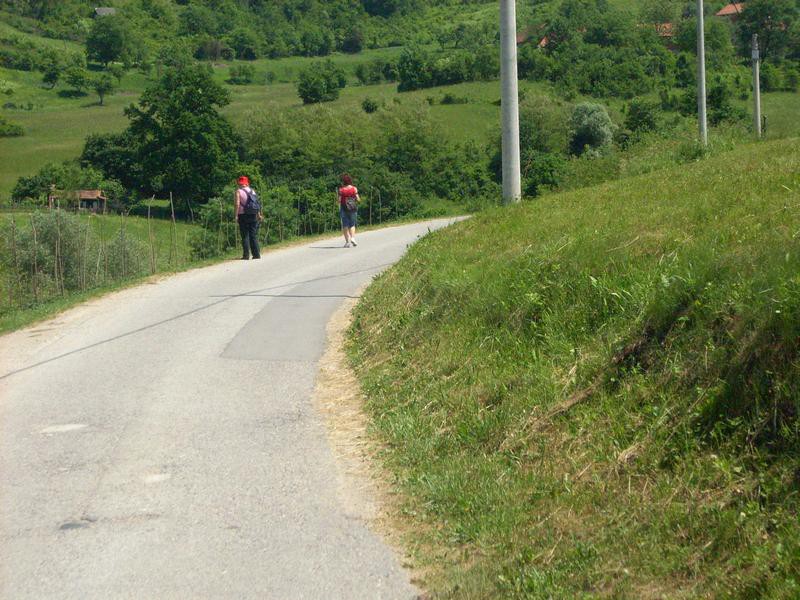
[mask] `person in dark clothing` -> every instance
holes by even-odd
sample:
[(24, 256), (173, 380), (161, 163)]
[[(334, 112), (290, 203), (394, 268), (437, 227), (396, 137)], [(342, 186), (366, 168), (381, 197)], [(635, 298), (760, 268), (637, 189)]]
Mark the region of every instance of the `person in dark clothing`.
[(253, 259), (260, 259), (260, 251), (258, 241), (258, 232), (260, 221), (260, 214), (254, 214), (248, 213), (245, 209), (249, 196), (253, 191), (249, 184), (249, 179), (245, 175), (238, 178), (238, 188), (235, 194), (235, 214), (240, 230), (243, 253), (242, 260), (249, 260), (252, 252)]

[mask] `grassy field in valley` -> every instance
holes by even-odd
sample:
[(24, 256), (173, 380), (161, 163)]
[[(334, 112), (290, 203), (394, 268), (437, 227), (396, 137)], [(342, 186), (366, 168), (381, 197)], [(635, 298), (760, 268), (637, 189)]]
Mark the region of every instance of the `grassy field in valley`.
[[(6, 200), (19, 176), (33, 174), (46, 163), (74, 158), (79, 155), (87, 134), (121, 131), (128, 124), (122, 110), (136, 100), (152, 79), (135, 70), (129, 71), (123, 78), (116, 93), (106, 98), (102, 107), (93, 92), (76, 98), (65, 93), (65, 84), (60, 84), (52, 91), (41, 85), (41, 73), (0, 69), (0, 88), (10, 90), (0, 104), (14, 108), (0, 108), (0, 114), (25, 128), (25, 136), (0, 139), (0, 201)], [(354, 75), (356, 65), (380, 58), (396, 58), (403, 50), (399, 47), (366, 50), (357, 54), (334, 54), (329, 58), (348, 73), (349, 85), (342, 92), (339, 100), (325, 104), (326, 109), (344, 113), (359, 108), (367, 97), (387, 106), (397, 101), (404, 104), (429, 103), (432, 117), (442, 125), (442, 130), (451, 142), (473, 141), (484, 144), (496, 137), (499, 126), (499, 81), (467, 83), (398, 94), (396, 84), (359, 86)], [(263, 59), (251, 62), (233, 61), (214, 63), (215, 76), (219, 82), (227, 81), (231, 67), (241, 64), (253, 65), (256, 76), (252, 85), (228, 86), (233, 102), (222, 111), (238, 126), (246, 128), (250, 112), (261, 109), (287, 111), (317, 110), (317, 107), (304, 107), (297, 94), (295, 82), (301, 70), (316, 59), (305, 57)], [(789, 93), (764, 94), (764, 113), (768, 118), (767, 138), (774, 138), (800, 135), (800, 95)], [(41, 45), (62, 48), (67, 52), (80, 52), (80, 46), (74, 43), (47, 39), (17, 31), (6, 24), (0, 24), (0, 36), (18, 35)], [(495, 19), (496, 6), (483, 5), (467, 11), (459, 17), (476, 22)], [(555, 92), (546, 84), (520, 81), (521, 94), (542, 94), (555, 97)], [(606, 101), (618, 118), (626, 101)], [(464, 103), (441, 104), (444, 94), (449, 94)], [(436, 18), (445, 19), (448, 8), (431, 10)], [(275, 83), (267, 85), (267, 73), (275, 74)], [(433, 43), (431, 52), (439, 48)]]
[(366, 291), (355, 317), (350, 355), (363, 383), (376, 434), (388, 446), (382, 458), (405, 495), (397, 518), (411, 523), (408, 546), (434, 597), (483, 598), (797, 598), (800, 594), (800, 477), (800, 344), (800, 142), (797, 138), (747, 145), (699, 162), (541, 199), (512, 208), (492, 210), (424, 240)]

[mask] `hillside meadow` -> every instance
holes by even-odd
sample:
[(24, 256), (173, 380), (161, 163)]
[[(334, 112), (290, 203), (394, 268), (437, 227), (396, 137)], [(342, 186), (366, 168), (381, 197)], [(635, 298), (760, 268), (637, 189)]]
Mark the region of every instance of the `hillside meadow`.
[(544, 198), (512, 208), (497, 208), (424, 239), (368, 289), (356, 310), (349, 351), (366, 393), (366, 407), (384, 451), (380, 455), (403, 495), (394, 515), (408, 534), (404, 542), (432, 597), (465, 599), (682, 598), (790, 599), (800, 597), (800, 531), (797, 518), (800, 486), (800, 372), (798, 368), (800, 309), (800, 142), (793, 138), (744, 146), (703, 161)]

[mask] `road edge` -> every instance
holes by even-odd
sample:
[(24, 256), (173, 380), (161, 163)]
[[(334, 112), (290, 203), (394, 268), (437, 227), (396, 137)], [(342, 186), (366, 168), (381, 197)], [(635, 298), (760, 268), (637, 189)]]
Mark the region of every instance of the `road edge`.
[(323, 420), (328, 441), (334, 456), (337, 469), (337, 493), (340, 504), (349, 515), (361, 521), (391, 549), (410, 584), (417, 592), (417, 600), (426, 600), (430, 597), (423, 587), (426, 572), (418, 568), (404, 541), (408, 533), (399, 518), (400, 494), (391, 486), (390, 473), (381, 467), (379, 455), (382, 449), (380, 442), (369, 431), (369, 417), (364, 408), (366, 400), (356, 375), (349, 362), (345, 349), (345, 336), (352, 322), (353, 310), (366, 285), (350, 298), (346, 299), (331, 317), (326, 327), (325, 351), (318, 364), (319, 368), (312, 397), (313, 406)]

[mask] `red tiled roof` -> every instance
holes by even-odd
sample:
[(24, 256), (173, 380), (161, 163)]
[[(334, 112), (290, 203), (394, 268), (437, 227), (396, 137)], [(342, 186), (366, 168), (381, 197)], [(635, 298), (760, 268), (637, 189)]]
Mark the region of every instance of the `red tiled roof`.
[(655, 28), (657, 33), (660, 37), (674, 37), (674, 27), (672, 23), (661, 23), (659, 24), (655, 24)]
[(746, 2), (734, 2), (727, 5), (717, 12), (715, 16), (721, 17), (725, 17), (738, 16), (744, 9)]
[(106, 199), (103, 195), (102, 190), (78, 190), (78, 198), (81, 200), (91, 200), (100, 199), (104, 200)]

